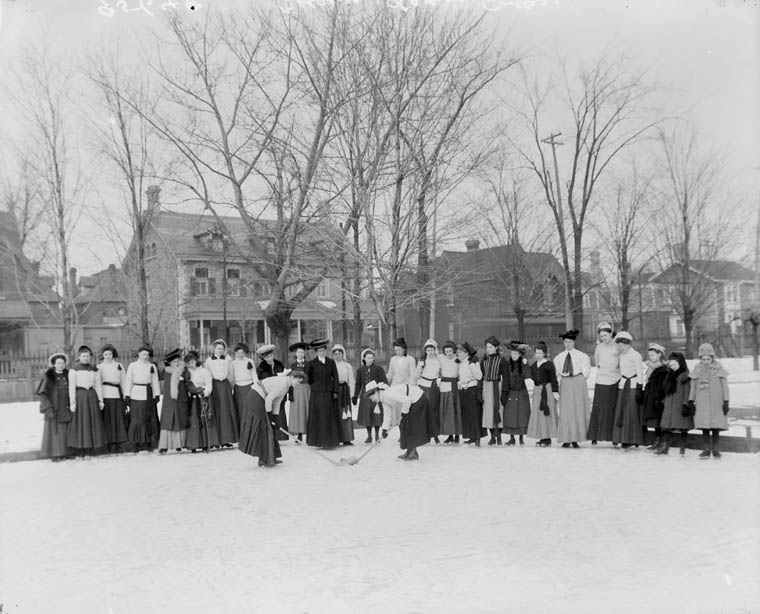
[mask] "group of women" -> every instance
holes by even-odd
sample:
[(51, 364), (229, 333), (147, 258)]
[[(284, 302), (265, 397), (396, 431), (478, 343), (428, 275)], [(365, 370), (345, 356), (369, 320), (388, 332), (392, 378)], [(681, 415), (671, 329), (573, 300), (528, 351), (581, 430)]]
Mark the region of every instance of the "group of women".
[(597, 373), (592, 407), (589, 400), (587, 381), (591, 371), (590, 357), (575, 348), (578, 330), (562, 333), (565, 349), (552, 360), (543, 341), (532, 347), (533, 361), (527, 362), (528, 344), (512, 340), (503, 355), (498, 338), (486, 338), (483, 359), (467, 341), (462, 343), (426, 341), (419, 361), (408, 355), (405, 339), (396, 338), (387, 373), (376, 362), (372, 349), (361, 352), (361, 365), (354, 371), (341, 344), (334, 344), (328, 357), (328, 339), (289, 346), (294, 358), (288, 370), (274, 355), (274, 345), (260, 346), (254, 360), (246, 343), (237, 343), (231, 357), (224, 339), (213, 342), (213, 354), (202, 364), (196, 351), (173, 350), (165, 356), (161, 382), (151, 346), (140, 346), (136, 360), (124, 368), (113, 345), (102, 347), (97, 365), (91, 348), (80, 346), (77, 360), (70, 368), (65, 354), (54, 354), (37, 391), (45, 418), (41, 454), (53, 460), (102, 452), (119, 453), (127, 443), (135, 451), (204, 451), (238, 444), (240, 450), (259, 459), (259, 466), (274, 467), (281, 456), (279, 441), (294, 436), (296, 442), (325, 449), (354, 444), (354, 421), (366, 431), (365, 445), (378, 442), (399, 425), (403, 461), (419, 459), (418, 447), (429, 442), (480, 445), (482, 437), (489, 437), (488, 445), (524, 445), (526, 436), (537, 440), (538, 447), (550, 446), (554, 438), (565, 448), (579, 448), (582, 441), (609, 441), (627, 451), (644, 443), (647, 429), (654, 429), (656, 438), (650, 449), (662, 456), (676, 442), (685, 453), (686, 435), (693, 428), (703, 429), (705, 448), (699, 458), (719, 457), (718, 436), (727, 427), (728, 399), (727, 375), (708, 343), (699, 347), (700, 362), (690, 374), (682, 353), (672, 352), (666, 360), (664, 347), (649, 345), (646, 364), (633, 348), (631, 335), (623, 330), (613, 336), (612, 326), (602, 322), (595, 354)]

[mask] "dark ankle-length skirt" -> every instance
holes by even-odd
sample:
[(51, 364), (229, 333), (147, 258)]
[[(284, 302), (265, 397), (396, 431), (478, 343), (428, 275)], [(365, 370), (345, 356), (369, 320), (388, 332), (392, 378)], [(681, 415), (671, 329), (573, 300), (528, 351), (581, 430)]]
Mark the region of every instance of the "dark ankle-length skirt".
[(503, 432), (508, 434), (517, 435), (526, 435), (531, 412), (530, 398), (527, 389), (521, 390), (508, 390), (507, 402), (504, 408), (504, 417)]
[(331, 391), (311, 391), (307, 429), (307, 445), (326, 448), (336, 448), (340, 442), (342, 436), (339, 412)]
[[(190, 426), (187, 432), (186, 441), (186, 448), (191, 450), (200, 448), (203, 449), (221, 445), (216, 421), (214, 417), (213, 404), (211, 397), (205, 399), (199, 396), (191, 396), (189, 400), (190, 422)], [(204, 413), (204, 402), (208, 404), (208, 408)], [(210, 412), (210, 417), (204, 417), (209, 414)]]
[(458, 378), (442, 378), (438, 407), (439, 415), (440, 434), (449, 436), (454, 435), (460, 435), (462, 432), (462, 417), (461, 406), (459, 402), (458, 385)]
[(482, 418), (483, 408), (482, 404), (478, 399), (478, 387), (475, 386), (459, 391), (460, 402), (462, 417), (462, 435), (467, 439), (477, 440), (486, 434), (482, 426)]
[(233, 399), (231, 385), (228, 380), (220, 380), (214, 379), (212, 385), (212, 395), (214, 412), (216, 416), (216, 425), (218, 429), (220, 442), (222, 444), (229, 444), (238, 442), (239, 438), (239, 420)]
[(425, 380), (431, 386), (420, 386), (427, 401), (428, 406), (433, 416), (432, 429), (432, 434), (430, 437), (436, 437), (441, 433), (440, 426), (438, 409), (440, 394), (438, 386), (436, 381)]
[[(267, 466), (275, 466), (275, 459), (282, 457), (280, 446), (271, 425), (266, 411), (264, 398), (255, 390), (245, 386), (248, 390), (239, 401), (239, 406), (242, 410), (241, 415), (239, 447), (240, 451), (250, 456), (256, 457)], [(236, 389), (236, 397), (238, 394), (238, 389)]]
[(98, 450), (105, 448), (108, 443), (96, 391), (92, 388), (86, 389), (76, 388), (76, 409), (68, 426), (67, 443), (70, 448)]
[(43, 433), (40, 454), (41, 458), (59, 458), (67, 456), (68, 452), (67, 445), (67, 434), (69, 422), (58, 422), (55, 420), (44, 420)]
[(157, 411), (156, 404), (153, 398), (146, 400), (132, 400), (130, 406), (130, 418), (128, 434), (129, 441), (134, 445), (147, 445), (154, 448), (157, 444), (160, 436), (160, 424)]
[(104, 401), (104, 409), (102, 413), (107, 442), (109, 444), (120, 444), (128, 441), (127, 430), (127, 421), (126, 408), (121, 398), (106, 398)]
[(612, 435), (618, 395), (618, 381), (614, 384), (608, 385), (596, 384), (594, 390), (594, 395), (587, 436), (588, 439), (594, 441), (612, 441)]
[[(347, 383), (339, 383), (338, 406), (341, 418), (341, 442), (352, 442), (354, 438), (352, 407), (350, 392), (349, 387)], [(343, 417), (345, 413), (348, 417)]]
[(640, 411), (636, 401), (636, 387), (630, 387), (619, 391), (615, 415), (615, 421), (613, 429), (612, 438), (612, 443), (633, 444), (640, 444), (644, 443)]
[(418, 447), (428, 443), (431, 438), (435, 436), (436, 430), (434, 411), (430, 408), (427, 397), (423, 394), (420, 399), (411, 405), (409, 410), (406, 414), (402, 414), (400, 426), (400, 447), (403, 449), (410, 449)]

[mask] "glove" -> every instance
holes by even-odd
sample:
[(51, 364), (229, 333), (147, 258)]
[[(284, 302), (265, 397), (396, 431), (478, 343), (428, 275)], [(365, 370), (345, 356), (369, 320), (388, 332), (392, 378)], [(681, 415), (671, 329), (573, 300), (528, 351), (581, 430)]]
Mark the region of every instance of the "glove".
[(158, 396), (154, 396), (154, 401), (157, 405), (159, 403), (160, 399), (160, 395)]
[(267, 415), (269, 422), (275, 432), (279, 431), (280, 425), (277, 416), (271, 412), (268, 412)]
[(729, 412), (729, 404), (728, 400), (724, 400), (726, 401), (723, 401), (722, 410), (724, 415), (727, 415)]
[(72, 413), (76, 412), (76, 403), (71, 403), (69, 408)]
[(689, 400), (688, 403), (690, 410), (690, 416), (695, 416), (696, 410), (695, 402), (693, 400)]
[(635, 400), (637, 405), (641, 405), (644, 401), (644, 397), (643, 390), (641, 386), (637, 386), (636, 389), (635, 396)]
[(290, 403), (294, 403), (294, 393), (292, 389), (288, 391), (288, 400)]
[(131, 403), (131, 399), (129, 396), (125, 396), (124, 399), (124, 405), (128, 408), (130, 407)]
[(542, 411), (545, 416), (549, 416), (550, 414), (550, 410), (548, 406), (545, 406), (542, 410)]
[(502, 394), (500, 400), (502, 406), (506, 406), (507, 404), (508, 399), (508, 395)]
[(338, 400), (338, 396), (339, 396), (337, 392), (333, 392), (332, 394), (333, 400)]
[(691, 416), (691, 409), (689, 403), (687, 402), (682, 405), (681, 415), (686, 418), (687, 417)]
[(354, 396), (353, 398), (352, 396), (352, 404), (355, 405), (358, 403), (358, 396)]

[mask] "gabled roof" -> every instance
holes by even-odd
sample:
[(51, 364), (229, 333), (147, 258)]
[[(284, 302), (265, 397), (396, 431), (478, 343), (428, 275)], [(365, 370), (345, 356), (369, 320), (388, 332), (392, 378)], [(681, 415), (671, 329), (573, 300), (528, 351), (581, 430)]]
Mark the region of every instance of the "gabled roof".
[(461, 271), (471, 271), (477, 273), (487, 274), (492, 271), (493, 264), (499, 264), (506, 267), (515, 262), (519, 262), (530, 273), (542, 272), (544, 274), (551, 272), (558, 276), (562, 274), (558, 260), (551, 254), (542, 252), (528, 252), (518, 245), (503, 245), (487, 248), (470, 250), (465, 252), (449, 251), (443, 251), (439, 259), (446, 261), (452, 266)]
[(128, 292), (125, 278), (123, 272), (115, 267), (115, 265), (110, 265), (107, 269), (89, 276), (80, 278), (79, 293), (75, 299), (75, 303), (79, 304), (112, 302), (113, 303), (123, 303), (127, 301)]
[[(755, 278), (755, 273), (750, 269), (732, 261), (720, 260), (691, 260), (690, 265), (691, 269), (698, 272), (715, 281), (744, 282), (753, 282)], [(667, 283), (676, 279), (678, 275), (678, 269), (683, 265), (680, 263), (673, 263), (660, 273), (654, 276), (650, 281), (657, 283)]]

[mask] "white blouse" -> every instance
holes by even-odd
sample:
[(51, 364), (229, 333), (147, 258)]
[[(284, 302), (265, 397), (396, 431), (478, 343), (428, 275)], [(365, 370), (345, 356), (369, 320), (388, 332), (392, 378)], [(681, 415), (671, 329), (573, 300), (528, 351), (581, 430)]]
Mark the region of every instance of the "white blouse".
[(344, 360), (339, 361), (335, 361), (338, 373), (340, 383), (347, 383), (350, 391), (353, 391), (355, 387), (355, 377), (353, 368), (349, 363)]
[(151, 363), (138, 360), (130, 364), (127, 370), (124, 387), (124, 396), (136, 400), (144, 401), (148, 399), (146, 386), (137, 384), (146, 384), (150, 383), (152, 386), (152, 393), (154, 397), (160, 395), (160, 391), (157, 368)]
[(197, 387), (203, 389), (205, 398), (211, 395), (213, 387), (212, 378), (210, 373), (205, 367), (197, 367), (193, 369), (187, 369), (191, 377), (191, 382)]
[(73, 408), (76, 403), (76, 388), (95, 389), (99, 401), (102, 401), (102, 392), (99, 370), (81, 370), (71, 369), (68, 376), (70, 403)]
[(120, 398), (119, 393), (119, 389), (115, 386), (109, 385), (105, 385), (106, 382), (120, 385), (123, 392), (125, 385), (126, 371), (119, 362), (113, 360), (109, 362), (104, 361), (99, 364), (98, 367), (102, 384), (102, 395), (104, 399), (116, 399)]
[(440, 369), (442, 377), (459, 377), (459, 365), (456, 361), (457, 359), (455, 355), (449, 358), (445, 355), (440, 355)]
[(558, 378), (563, 376), (563, 372), (565, 360), (569, 352), (573, 368), (573, 374), (576, 375), (582, 374), (585, 378), (589, 377), (591, 368), (589, 356), (576, 349), (562, 351), (554, 358), (554, 362)]
[(468, 361), (464, 361), (459, 364), (459, 380), (458, 385), (460, 389), (466, 389), (477, 386), (483, 376), (482, 371), (480, 366), (480, 362), (471, 363)]
[(233, 360), (227, 356), (224, 356), (214, 359), (210, 357), (206, 359), (204, 366), (209, 372), (212, 378), (221, 381), (221, 380), (230, 379), (230, 364)]
[(252, 387), (265, 401), (265, 408), (268, 413), (271, 412), (276, 415), (280, 413), (281, 402), (283, 398), (288, 392), (290, 385), (288, 377), (281, 374), (276, 375), (268, 378), (262, 382), (257, 380)]
[(413, 383), (415, 379), (416, 364), (414, 358), (410, 356), (394, 356), (390, 360), (387, 374), (387, 378), (390, 385)]
[(635, 388), (638, 384), (643, 386), (644, 376), (644, 369), (642, 356), (632, 348), (631, 349), (620, 353), (619, 357), (621, 377), (618, 385), (619, 389), (623, 389), (627, 380), (630, 381), (630, 387)]
[(437, 380), (441, 374), (441, 363), (438, 357), (436, 356), (430, 358), (426, 357), (424, 360), (424, 365), (421, 359), (417, 364), (416, 372), (417, 376), (417, 385), (429, 388), (432, 384), (432, 380)]
[[(412, 404), (418, 401), (423, 395), (423, 391), (419, 386), (402, 384), (393, 386), (380, 391), (380, 398), (381, 402), (386, 403), (390, 402), (400, 406), (402, 414), (407, 414)], [(409, 393), (407, 396), (407, 387)]]
[[(230, 380), (233, 386), (237, 385), (240, 386), (250, 385), (258, 380), (258, 377), (254, 360), (247, 357), (241, 360), (236, 359), (232, 360), (229, 371), (230, 373)], [(248, 367), (249, 364), (253, 366), (250, 370)]]

